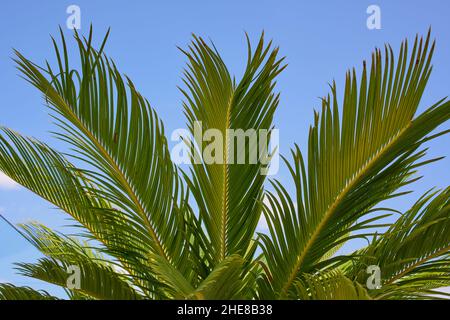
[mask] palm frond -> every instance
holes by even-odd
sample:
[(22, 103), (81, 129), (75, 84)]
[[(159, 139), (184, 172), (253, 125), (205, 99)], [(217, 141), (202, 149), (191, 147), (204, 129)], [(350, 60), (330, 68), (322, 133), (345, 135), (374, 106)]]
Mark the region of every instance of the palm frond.
[(151, 248), (147, 242), (143, 241), (145, 233), (129, 216), (113, 208), (109, 202), (93, 191), (92, 183), (62, 155), (43, 143), (35, 139), (24, 137), (10, 129), (2, 128), (5, 136), (0, 135), (0, 170), (17, 182), (69, 214), (73, 218), (82, 226), (82, 236), (98, 241), (104, 245), (101, 250), (118, 259), (122, 265), (135, 279), (136, 283), (147, 288), (151, 292), (152, 286), (147, 279), (151, 279), (151, 274), (148, 274), (147, 259), (147, 254)]
[(357, 263), (349, 264), (346, 273), (362, 282), (367, 265), (378, 265), (381, 271), (382, 281), (382, 288), (369, 292), (375, 297), (391, 298), (395, 299), (402, 298), (408, 298), (412, 295), (420, 295), (424, 298), (437, 293), (433, 291), (443, 287), (450, 286), (450, 187), (440, 192), (429, 192), (425, 194), (389, 228), (387, 232), (377, 238), (367, 247), (361, 250), (358, 255)]
[(450, 103), (441, 101), (414, 118), (419, 103), (431, 71), (431, 58), (434, 48), (429, 34), (425, 41), (416, 39), (409, 58), (407, 41), (401, 45), (397, 66), (394, 61), (392, 49), (386, 46), (384, 66), (380, 49), (373, 54), (369, 75), (364, 64), (359, 90), (355, 71), (347, 74), (344, 94), (342, 119), (340, 118), (336, 86), (332, 86), (331, 95), (322, 100), (322, 113), (315, 113), (314, 125), (310, 129), (307, 162), (297, 146), (293, 153), (292, 164), (286, 161), (296, 187), (296, 193), (293, 199), (279, 182), (273, 182), (275, 193), (269, 193), (270, 205), (275, 211), (265, 210), (272, 237), (263, 237), (264, 249), (273, 282), (267, 284), (267, 291), (281, 297), (289, 296), (293, 284), (300, 274), (313, 272), (335, 262), (336, 258), (323, 261), (326, 254), (353, 236), (350, 232), (369, 228), (380, 216), (373, 218), (366, 217), (378, 203), (396, 195), (395, 191), (401, 187), (416, 180), (412, 175), (417, 167), (436, 160), (418, 162), (425, 154), (425, 150), (418, 150), (422, 143), (439, 135), (427, 136), (431, 131), (450, 118)]
[[(190, 259), (190, 230), (199, 224), (189, 207), (186, 191), (175, 167), (171, 161), (163, 126), (161, 122), (147, 100), (143, 98), (129, 78), (122, 76), (113, 61), (107, 58), (102, 52), (108, 35), (107, 34), (98, 51), (92, 48), (92, 28), (87, 40), (75, 35), (80, 54), (80, 71), (71, 69), (65, 40), (61, 31), (62, 44), (60, 48), (53, 40), (58, 64), (56, 74), (49, 65), (40, 68), (17, 52), (16, 64), (26, 79), (42, 92), (49, 106), (54, 112), (54, 118), (61, 129), (57, 136), (72, 145), (75, 151), (74, 158), (83, 160), (89, 169), (79, 170), (92, 181), (93, 187), (87, 190), (103, 199), (108, 199), (112, 207), (126, 217), (128, 222), (132, 227), (125, 231), (146, 245), (152, 253), (156, 253), (178, 268), (188, 281), (198, 281), (193, 271), (201, 268), (192, 264), (199, 260)], [(143, 253), (146, 262), (149, 251)], [(202, 233), (201, 228), (194, 233)]]
[[(118, 274), (110, 267), (97, 263), (89, 259), (81, 258), (76, 261), (69, 262), (47, 258), (41, 258), (35, 263), (16, 263), (16, 268), (21, 275), (37, 279), (60, 286), (71, 291), (78, 291), (83, 294), (88, 296), (92, 299), (111, 300), (133, 300), (141, 298), (136, 291)], [(73, 265), (80, 269), (80, 287), (72, 286), (70, 279), (70, 269)]]
[(4, 283), (0, 283), (0, 300), (57, 300), (57, 298), (52, 296), (48, 292), (41, 290), (37, 291), (29, 287), (18, 287), (11, 284)]
[[(229, 130), (241, 130), (240, 132), (267, 130), (270, 136), (273, 116), (279, 102), (279, 95), (273, 93), (275, 84), (274, 79), (283, 70), (282, 59), (277, 58), (278, 48), (271, 49), (271, 43), (265, 46), (263, 36), (253, 52), (248, 40), (248, 56), (247, 67), (241, 80), (237, 84), (214, 47), (208, 46), (202, 38), (194, 36), (194, 40), (185, 53), (189, 61), (184, 80), (188, 90), (182, 90), (186, 99), (184, 107), (189, 129), (196, 140), (188, 143), (195, 146), (192, 152), (193, 161), (191, 175), (186, 177), (204, 223), (211, 242), (211, 258), (214, 264), (222, 261), (228, 256), (234, 254), (244, 255), (249, 246), (260, 217), (261, 207), (259, 202), (262, 198), (265, 176), (260, 171), (265, 167), (258, 157), (256, 163), (250, 163), (250, 151), (260, 144), (245, 141), (245, 150), (235, 139)], [(198, 141), (195, 131), (199, 122), (202, 122), (200, 130), (202, 137), (208, 129), (217, 130), (222, 138), (221, 149), (215, 151), (214, 163), (205, 163), (202, 156), (208, 149), (209, 141)], [(239, 163), (239, 157), (245, 157), (245, 164)], [(215, 137), (206, 137), (213, 143)]]
[(297, 280), (294, 284), (298, 299), (303, 300), (367, 300), (371, 299), (365, 288), (357, 282), (352, 281), (338, 272), (332, 272), (313, 274), (304, 274), (301, 276), (301, 280)]
[(218, 264), (205, 280), (204, 280), (193, 294), (197, 299), (216, 300), (226, 300), (243, 298), (247, 283), (242, 279), (243, 259), (238, 255), (231, 255)]
[(160, 285), (156, 289), (162, 297), (169, 299), (187, 299), (191, 296), (195, 289), (189, 281), (181, 274), (179, 270), (173, 267), (167, 260), (160, 256), (155, 254), (149, 254), (149, 266), (154, 274), (158, 280)]
[(49, 105), (54, 112), (54, 117), (62, 132), (57, 135), (72, 145), (77, 153), (73, 155), (95, 169), (82, 171), (98, 186), (92, 192), (100, 193), (130, 218), (140, 230), (139, 236), (151, 245), (152, 250), (188, 273), (189, 263), (185, 253), (184, 234), (177, 229), (183, 229), (185, 193), (175, 167), (171, 162), (163, 127), (155, 112), (137, 90), (131, 80), (123, 77), (113, 62), (102, 53), (107, 39), (107, 34), (98, 51), (92, 48), (92, 28), (87, 39), (83, 39), (76, 33), (75, 38), (79, 49), (81, 66), (79, 71), (71, 68), (65, 40), (62, 31), (60, 48), (53, 40), (59, 69), (55, 74), (49, 64), (41, 69), (16, 51), (16, 61), (19, 69), (27, 80), (42, 92)]

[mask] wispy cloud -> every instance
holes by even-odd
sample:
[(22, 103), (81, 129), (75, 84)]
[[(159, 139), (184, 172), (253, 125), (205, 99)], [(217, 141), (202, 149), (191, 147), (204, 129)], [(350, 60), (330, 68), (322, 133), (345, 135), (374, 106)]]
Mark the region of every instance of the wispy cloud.
[(19, 188), (19, 185), (14, 181), (4, 174), (5, 173), (0, 172), (0, 189), (14, 190)]

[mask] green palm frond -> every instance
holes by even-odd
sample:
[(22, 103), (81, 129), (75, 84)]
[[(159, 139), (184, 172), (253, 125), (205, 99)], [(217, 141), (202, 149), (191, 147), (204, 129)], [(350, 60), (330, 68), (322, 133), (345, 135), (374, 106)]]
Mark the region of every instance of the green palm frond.
[(178, 268), (189, 281), (197, 281), (191, 270), (199, 269), (191, 264), (197, 260), (190, 259), (187, 225), (196, 226), (192, 221), (196, 219), (188, 207), (187, 194), (178, 175), (176, 167), (172, 164), (162, 124), (155, 112), (137, 90), (131, 80), (122, 76), (113, 62), (102, 54), (107, 35), (99, 51), (92, 49), (92, 29), (88, 39), (75, 36), (80, 51), (81, 72), (71, 69), (64, 37), (61, 32), (62, 49), (54, 42), (58, 63), (58, 72), (54, 73), (49, 64), (44, 68), (37, 67), (18, 52), (17, 57), (18, 68), (30, 82), (43, 93), (46, 100), (55, 114), (54, 118), (62, 131), (58, 136), (73, 146), (76, 153), (71, 156), (84, 161), (89, 168), (81, 171), (92, 182), (93, 187), (86, 190), (110, 202), (112, 207), (126, 217), (126, 223), (131, 224), (126, 232), (146, 246), (142, 255), (146, 258), (149, 252), (156, 253)]
[(37, 291), (29, 287), (18, 287), (11, 284), (4, 283), (0, 283), (0, 300), (57, 300), (57, 298), (52, 296), (48, 292), (41, 290)]
[(358, 255), (362, 257), (356, 263), (350, 264), (346, 272), (350, 276), (360, 279), (364, 277), (365, 265), (376, 265), (380, 267), (382, 278), (382, 287), (370, 293), (374, 296), (386, 298), (407, 298), (413, 294), (420, 294), (424, 297), (437, 294), (433, 291), (448, 285), (450, 281), (450, 188), (448, 188), (440, 192), (429, 192), (424, 195), (390, 227), (388, 231), (376, 239)]
[(181, 268), (188, 268), (189, 264), (186, 258), (183, 232), (176, 232), (179, 228), (183, 229), (185, 192), (183, 188), (176, 169), (171, 162), (163, 127), (155, 112), (137, 90), (131, 80), (122, 76), (112, 61), (103, 55), (102, 51), (108, 35), (107, 34), (98, 52), (92, 48), (92, 29), (87, 40), (75, 35), (80, 54), (81, 72), (71, 69), (64, 37), (61, 31), (62, 49), (54, 42), (58, 65), (58, 70), (55, 74), (48, 64), (43, 71), (17, 52), (17, 64), (26, 79), (42, 92), (49, 105), (55, 113), (56, 122), (62, 130), (59, 137), (73, 146), (77, 157), (96, 169), (83, 171), (100, 189), (104, 198), (106, 198), (139, 226), (135, 230), (144, 242), (150, 244), (152, 250)]
[(98, 192), (93, 192), (92, 183), (59, 153), (53, 150), (48, 146), (34, 139), (23, 137), (19, 134), (6, 128), (2, 128), (6, 137), (0, 136), (0, 169), (17, 182), (66, 212), (82, 226), (82, 236), (101, 242), (104, 246), (102, 250), (118, 259), (123, 267), (134, 277), (137, 284), (146, 287), (151, 293), (153, 285), (148, 281), (151, 277), (146, 266), (147, 254), (151, 247), (142, 238), (138, 232), (141, 227), (137, 225), (126, 215), (115, 209), (104, 199), (98, 196)]
[(366, 217), (379, 202), (394, 196), (399, 188), (416, 180), (412, 175), (417, 167), (435, 160), (418, 162), (425, 154), (425, 150), (418, 150), (422, 143), (438, 135), (427, 136), (431, 131), (450, 118), (450, 103), (441, 101), (414, 118), (418, 106), (431, 70), (431, 58), (434, 48), (429, 35), (425, 41), (416, 39), (409, 57), (407, 41), (402, 44), (397, 65), (395, 65), (392, 50), (387, 46), (383, 65), (381, 51), (377, 50), (373, 55), (369, 74), (364, 66), (359, 89), (355, 71), (347, 73), (343, 103), (342, 120), (340, 116), (336, 87), (333, 83), (331, 95), (323, 99), (321, 113), (315, 113), (314, 126), (310, 128), (307, 162), (297, 146), (293, 153), (292, 164), (286, 161), (296, 187), (296, 195), (293, 199), (278, 181), (272, 182), (276, 193), (269, 193), (270, 207), (275, 209), (273, 213), (269, 208), (265, 210), (271, 231), (271, 237), (263, 236), (266, 259), (274, 282), (263, 284), (268, 292), (273, 291), (275, 296), (284, 297), (289, 296), (292, 285), (301, 273), (313, 272), (336, 261), (336, 259), (322, 260), (327, 253), (354, 236), (350, 232), (369, 228), (380, 216), (373, 218)]
[[(184, 107), (188, 122), (188, 128), (194, 136), (196, 123), (201, 122), (201, 134), (210, 129), (218, 130), (223, 140), (223, 148), (215, 151), (216, 161), (212, 163), (195, 163), (196, 159), (202, 157), (194, 149), (192, 153), (193, 163), (191, 173), (187, 180), (199, 210), (199, 214), (204, 223), (212, 245), (210, 254), (214, 264), (223, 261), (228, 255), (237, 254), (243, 255), (249, 246), (260, 217), (261, 208), (258, 200), (262, 199), (265, 176), (260, 172), (264, 167), (261, 160), (254, 164), (249, 164), (251, 143), (246, 142), (246, 149), (242, 150), (227, 130), (241, 130), (245, 132), (249, 129), (271, 131), (273, 115), (279, 102), (279, 95), (273, 93), (275, 83), (274, 79), (283, 70), (282, 59), (277, 58), (278, 48), (271, 49), (271, 44), (265, 45), (263, 35), (253, 52), (248, 40), (248, 58), (246, 70), (238, 84), (232, 77), (216, 49), (207, 45), (203, 39), (194, 36), (194, 40), (187, 51), (183, 51), (189, 59), (184, 81), (189, 90), (182, 90), (186, 99)], [(202, 152), (208, 149), (208, 141), (190, 141)], [(238, 156), (247, 158), (245, 165), (239, 163)]]
[(244, 284), (248, 284), (241, 279), (243, 260), (239, 255), (230, 255), (218, 264), (215, 267), (206, 279), (199, 286), (194, 294), (194, 296), (201, 299), (214, 300), (223, 300), (236, 299), (245, 297), (244, 291), (249, 288)]
[(251, 298), (252, 294), (251, 290), (253, 286), (250, 282), (253, 278), (249, 276), (244, 277), (244, 259), (238, 255), (231, 255), (215, 266), (215, 267), (203, 281), (195, 288), (175, 269), (159, 256), (155, 255), (151, 258), (151, 266), (154, 273), (158, 278), (161, 284), (160, 291), (162, 291), (164, 296), (175, 299), (221, 300)]
[(0, 170), (20, 184), (71, 215), (75, 219), (91, 230), (95, 230), (96, 215), (89, 209), (98, 208), (108, 208), (108, 202), (101, 202), (94, 196), (89, 196), (84, 190), (84, 185), (88, 182), (75, 172), (75, 167), (68, 162), (61, 154), (55, 151), (45, 144), (35, 139), (24, 137), (18, 133), (6, 128), (1, 127), (0, 144)]
[(296, 292), (297, 298), (301, 300), (369, 300), (371, 299), (365, 288), (357, 282), (352, 281), (338, 272), (330, 272), (322, 274), (303, 274), (301, 280), (297, 280), (294, 284)]
[(36, 222), (31, 222), (24, 224), (19, 224), (18, 229), (23, 237), (36, 247), (40, 252), (46, 256), (59, 260), (63, 260), (76, 262), (76, 260), (81, 258), (90, 259), (101, 261), (107, 261), (101, 253), (100, 253), (98, 248), (92, 247), (87, 243), (82, 243), (76, 238), (67, 236), (61, 233), (56, 232), (41, 224)]
[[(96, 249), (80, 243), (75, 239), (56, 233), (42, 225), (36, 223), (21, 225), (22, 235), (47, 257), (40, 260), (36, 264), (24, 263), (17, 263), (17, 268), (21, 274), (58, 285), (68, 290), (77, 291), (92, 298), (99, 299), (138, 299), (140, 296), (130, 283), (128, 276), (117, 271), (121, 265), (114, 265), (107, 260)], [(73, 289), (68, 287), (69, 267), (76, 267), (80, 272), (80, 288)]]
[[(132, 287), (121, 279), (120, 275), (110, 268), (87, 259), (80, 259), (74, 264), (63, 261), (57, 261), (53, 259), (45, 258), (41, 258), (35, 263), (17, 263), (16, 268), (21, 275), (45, 281), (62, 287), (72, 291), (78, 291), (83, 294), (88, 296), (93, 299), (110, 300), (133, 300), (141, 298)], [(70, 286), (70, 272), (70, 267), (75, 265), (79, 267), (81, 280), (79, 288)]]

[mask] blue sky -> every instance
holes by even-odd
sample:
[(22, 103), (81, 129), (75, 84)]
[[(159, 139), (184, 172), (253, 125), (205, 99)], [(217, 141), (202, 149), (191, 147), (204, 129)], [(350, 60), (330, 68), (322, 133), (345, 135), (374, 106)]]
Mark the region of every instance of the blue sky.
[[(93, 23), (96, 38), (100, 39), (109, 26), (111, 34), (106, 50), (122, 71), (131, 77), (165, 122), (167, 133), (185, 126), (181, 108), (181, 95), (176, 86), (181, 84), (180, 76), (186, 60), (175, 46), (186, 47), (193, 33), (212, 39), (232, 71), (238, 76), (242, 73), (246, 58), (245, 31), (255, 42), (262, 30), (281, 48), (280, 52), (287, 57), (288, 67), (279, 78), (277, 89), (281, 92), (281, 102), (275, 121), (280, 133), (280, 151), (286, 154), (295, 141), (304, 149), (313, 110), (319, 106), (319, 98), (328, 92), (328, 83), (335, 78), (342, 93), (342, 82), (346, 69), (355, 66), (359, 70), (364, 59), (369, 59), (372, 49), (390, 43), (396, 50), (404, 37), (412, 39), (416, 33), (425, 34), (431, 25), (437, 42), (437, 48), (434, 58), (434, 70), (420, 108), (422, 110), (450, 93), (450, 21), (447, 14), (450, 9), (449, 1), (380, 1), (261, 1), (109, 1), (29, 1), (17, 0), (0, 5), (0, 124), (46, 141), (64, 151), (64, 146), (48, 133), (54, 128), (39, 93), (18, 77), (12, 61), (12, 48), (16, 48), (35, 62), (42, 63), (46, 58), (53, 62), (50, 35), (56, 35), (60, 24), (69, 33), (65, 26), (67, 17), (66, 8), (73, 3), (81, 8), (81, 32), (85, 32)], [(14, 223), (35, 220), (59, 228), (65, 223), (64, 215), (26, 190), (13, 185), (0, 175), (0, 212)], [(58, 289), (15, 275), (12, 262), (32, 261), (40, 255), (0, 219), (0, 282), (8, 281), (20, 285), (32, 285), (58, 293)], [(430, 188), (447, 186), (450, 178), (450, 160), (446, 159), (420, 170), (424, 178), (413, 186), (415, 193), (390, 202), (391, 206), (401, 210), (407, 208), (415, 198)], [(370, 30), (366, 27), (367, 7), (376, 3), (381, 9), (381, 30)], [(450, 135), (429, 143), (429, 157), (448, 155)], [(278, 178), (287, 182), (287, 172), (281, 169)], [(355, 244), (350, 244), (347, 249), (351, 250)], [(447, 124), (440, 129), (449, 129)]]

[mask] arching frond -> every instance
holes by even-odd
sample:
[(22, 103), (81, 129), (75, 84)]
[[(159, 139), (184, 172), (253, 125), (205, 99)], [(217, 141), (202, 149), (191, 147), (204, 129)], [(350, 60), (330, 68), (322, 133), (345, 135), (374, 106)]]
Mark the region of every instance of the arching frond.
[(422, 143), (437, 136), (427, 136), (438, 126), (450, 118), (450, 103), (441, 101), (414, 118), (419, 103), (431, 71), (431, 58), (434, 48), (429, 36), (424, 40), (417, 38), (409, 55), (407, 42), (402, 44), (396, 66), (392, 50), (386, 46), (384, 63), (380, 49), (373, 54), (369, 74), (364, 63), (359, 89), (355, 71), (347, 74), (342, 107), (342, 119), (339, 114), (339, 107), (336, 86), (332, 85), (332, 95), (323, 99), (322, 112), (315, 114), (314, 124), (310, 129), (307, 162), (298, 147), (293, 151), (293, 162), (286, 161), (296, 187), (296, 192), (293, 199), (279, 182), (274, 181), (275, 194), (269, 194), (271, 206), (276, 211), (265, 210), (271, 231), (271, 238), (263, 236), (265, 253), (273, 282), (267, 284), (269, 295), (271, 291), (278, 297), (289, 297), (292, 285), (301, 273), (313, 272), (337, 260), (333, 259), (323, 261), (323, 257), (334, 248), (352, 237), (349, 232), (367, 228), (374, 220), (365, 216), (380, 202), (395, 195), (396, 190), (416, 179), (411, 177), (417, 167), (435, 160), (419, 162), (426, 152), (419, 149)]
[(375, 239), (371, 245), (359, 252), (357, 263), (350, 264), (345, 273), (362, 281), (367, 265), (376, 265), (380, 268), (382, 277), (381, 288), (370, 292), (371, 296), (396, 299), (416, 297), (428, 298), (434, 297), (439, 288), (450, 286), (450, 187), (440, 192), (428, 192), (423, 196), (391, 226), (387, 232)]
[[(83, 294), (88, 296), (92, 299), (111, 300), (132, 300), (139, 299), (137, 292), (128, 284), (111, 268), (88, 259), (81, 258), (76, 261), (69, 262), (47, 258), (41, 258), (35, 263), (17, 263), (17, 269), (21, 275), (45, 281), (62, 287), (72, 291), (78, 291)], [(70, 277), (75, 269), (80, 271), (80, 286), (76, 287), (76, 282), (72, 283)]]
[[(380, 221), (395, 210), (378, 205), (384, 200), (405, 194), (398, 189), (417, 180), (415, 169), (438, 159), (424, 160), (426, 153), (421, 144), (447, 132), (432, 132), (450, 118), (450, 102), (443, 100), (415, 115), (432, 69), (431, 62), (434, 46), (429, 35), (425, 40), (417, 38), (410, 53), (406, 41), (401, 47), (396, 63), (391, 47), (373, 52), (370, 71), (364, 62), (361, 78), (354, 71), (347, 73), (342, 103), (333, 82), (330, 94), (322, 100), (322, 110), (314, 113), (314, 122), (310, 129), (306, 157), (297, 145), (292, 151), (292, 160), (284, 159), (295, 186), (293, 195), (279, 180), (271, 181), (273, 191), (265, 193), (264, 186), (268, 163), (273, 154), (268, 151), (269, 141), (274, 132), (272, 122), (280, 97), (274, 91), (276, 78), (284, 68), (275, 48), (261, 37), (255, 49), (248, 40), (248, 63), (240, 80), (234, 79), (214, 46), (195, 36), (185, 53), (188, 62), (184, 77), (184, 110), (193, 139), (185, 139), (192, 161), (191, 171), (179, 175), (179, 169), (172, 161), (161, 120), (130, 79), (120, 73), (114, 62), (103, 53), (108, 34), (97, 50), (93, 46), (92, 28), (87, 39), (74, 32), (81, 61), (71, 62), (62, 29), (60, 45), (53, 41), (57, 64), (38, 66), (17, 52), (15, 61), (24, 78), (42, 93), (58, 127), (57, 137), (71, 145), (70, 154), (63, 154), (41, 142), (5, 128), (0, 128), (0, 171), (71, 216), (80, 232), (68, 237), (36, 223), (21, 225), (17, 230), (45, 256), (34, 263), (17, 263), (20, 274), (63, 287), (70, 299), (428, 299), (436, 297), (441, 287), (450, 286), (449, 189), (425, 195), (393, 224), (386, 225)], [(46, 292), (0, 283), (0, 299), (56, 299)], [(381, 268), (382, 288), (365, 290), (366, 266), (374, 264)], [(336, 254), (345, 242), (356, 237), (372, 238), (372, 243), (350, 255)], [(262, 210), (267, 221), (269, 234), (254, 235)], [(374, 236), (373, 228), (390, 226), (385, 234)]]
[(195, 288), (183, 278), (179, 271), (170, 266), (166, 261), (155, 255), (151, 260), (152, 269), (157, 276), (162, 285), (159, 289), (168, 297), (174, 299), (216, 300), (252, 298), (252, 294), (251, 290), (253, 286), (250, 282), (253, 278), (246, 274), (244, 264), (244, 259), (237, 255), (232, 255), (228, 257), (220, 263), (216, 265), (206, 278)]
[[(184, 107), (189, 129), (196, 140), (189, 144), (195, 146), (192, 152), (192, 164), (191, 176), (187, 178), (192, 193), (199, 208), (199, 213), (204, 223), (212, 245), (211, 252), (213, 263), (219, 263), (232, 254), (244, 255), (251, 242), (255, 229), (260, 217), (263, 188), (265, 163), (261, 158), (270, 156), (257, 148), (261, 145), (267, 147), (267, 141), (260, 140), (258, 134), (265, 129), (270, 137), (273, 115), (279, 102), (279, 96), (274, 94), (275, 78), (283, 70), (282, 59), (277, 58), (278, 48), (271, 49), (271, 44), (266, 45), (262, 36), (254, 52), (248, 40), (248, 58), (246, 70), (240, 81), (236, 83), (215, 48), (206, 44), (203, 39), (194, 36), (194, 40), (190, 46), (188, 51), (184, 51), (189, 61), (184, 81), (188, 91), (182, 90), (186, 100)], [(241, 136), (255, 132), (257, 141), (252, 141), (249, 136), (244, 136), (241, 144), (236, 136), (239, 132), (229, 130), (239, 130)], [(210, 152), (213, 158), (209, 161), (205, 157), (210, 148), (217, 149)], [(216, 135), (208, 136), (208, 130), (215, 130)], [(197, 131), (206, 138), (200, 141)], [(216, 142), (219, 148), (212, 148)]]
[(57, 300), (57, 298), (50, 295), (50, 294), (43, 290), (37, 291), (29, 287), (18, 287), (11, 284), (4, 283), (0, 283), (0, 300)]
[(155, 112), (137, 90), (131, 80), (122, 76), (113, 61), (104, 56), (103, 50), (108, 34), (97, 52), (92, 48), (92, 28), (87, 40), (75, 34), (75, 39), (79, 49), (81, 66), (78, 71), (71, 66), (64, 37), (61, 31), (62, 46), (54, 45), (58, 63), (56, 73), (48, 64), (41, 69), (16, 51), (16, 61), (19, 69), (27, 80), (43, 93), (46, 100), (53, 111), (56, 122), (62, 130), (58, 136), (72, 145), (77, 153), (72, 155), (82, 160), (93, 169), (83, 171), (97, 186), (92, 192), (99, 193), (110, 201), (114, 207), (123, 212), (135, 226), (141, 240), (149, 245), (152, 251), (162, 256), (189, 275), (190, 265), (184, 233), (178, 231), (184, 229), (185, 213), (185, 193), (175, 167), (171, 162), (163, 127)]
[(304, 274), (301, 276), (301, 280), (297, 280), (294, 284), (296, 292), (297, 298), (301, 300), (368, 300), (370, 297), (365, 288), (357, 282), (352, 281), (338, 272), (326, 272), (328, 273), (310, 274)]
[[(129, 276), (118, 272), (119, 266), (112, 264), (94, 249), (80, 243), (77, 239), (68, 237), (50, 230), (44, 226), (36, 223), (31, 224), (21, 225), (22, 233), (26, 239), (32, 243), (47, 258), (39, 260), (36, 264), (21, 263), (17, 264), (20, 272), (24, 275), (56, 284), (74, 292), (78, 291), (82, 294), (98, 299), (116, 299), (120, 300), (129, 299), (138, 299), (141, 297), (137, 292), (137, 288), (133, 288), (129, 280)], [(70, 285), (69, 278), (73, 271), (70, 267), (75, 268), (80, 271), (80, 288), (73, 289), (67, 285)]]
[(147, 252), (152, 249), (147, 242), (142, 241), (146, 233), (128, 215), (112, 208), (110, 203), (94, 191), (92, 183), (63, 156), (46, 145), (34, 139), (24, 137), (10, 129), (2, 128), (5, 136), (0, 135), (0, 169), (18, 183), (29, 189), (54, 205), (62, 209), (83, 226), (82, 236), (99, 241), (105, 246), (100, 249), (110, 255), (117, 258), (125, 269), (134, 277), (137, 284), (147, 288), (151, 293), (152, 285), (148, 282), (152, 275), (148, 274), (147, 259)]
[(243, 262), (244, 262), (241, 256), (235, 255), (231, 255), (218, 264), (205, 280), (202, 282), (193, 295), (194, 296), (199, 299), (214, 300), (226, 300), (242, 298), (246, 288), (245, 283), (242, 278)]

